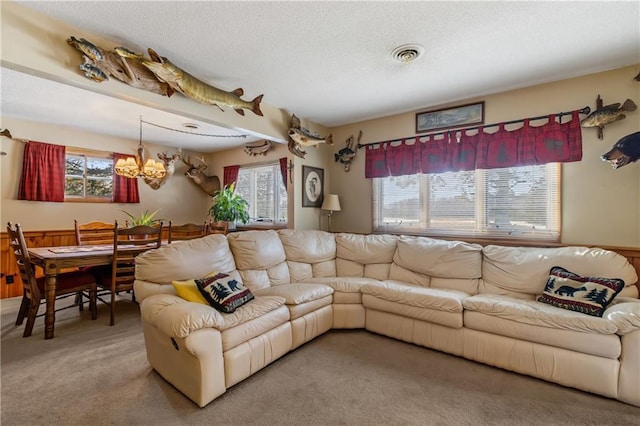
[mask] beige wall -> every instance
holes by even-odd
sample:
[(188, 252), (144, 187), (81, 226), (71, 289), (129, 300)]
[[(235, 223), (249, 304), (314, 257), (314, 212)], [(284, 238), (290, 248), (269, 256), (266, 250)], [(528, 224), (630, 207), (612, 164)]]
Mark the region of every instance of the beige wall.
[[(136, 214), (146, 210), (152, 211), (160, 208), (156, 217), (171, 220), (177, 224), (190, 222), (199, 223), (207, 219), (210, 197), (184, 176), (186, 165), (176, 162), (176, 172), (159, 190), (154, 190), (139, 179), (140, 204), (110, 203), (64, 203), (25, 201), (17, 200), (18, 187), (21, 172), (24, 143), (3, 137), (0, 142), (1, 150), (8, 154), (0, 157), (0, 168), (2, 203), (1, 208), (1, 218), (3, 226), (9, 221), (21, 223), (25, 230), (73, 229), (73, 219), (85, 222), (94, 220), (108, 222), (116, 220), (124, 222), (126, 216), (122, 209)], [(31, 140), (54, 144), (88, 149), (135, 154), (138, 142), (83, 132), (76, 129), (30, 122), (12, 118), (2, 117), (2, 128), (9, 128), (14, 137), (26, 137)], [(145, 155), (149, 158), (162, 151), (174, 152), (174, 148), (169, 148), (145, 143)]]
[[(634, 111), (623, 121), (610, 124), (604, 129), (604, 140), (598, 140), (596, 128), (583, 128), (583, 161), (564, 164), (562, 168), (562, 243), (574, 244), (616, 245), (634, 247), (640, 246), (640, 161), (615, 170), (599, 158), (621, 137), (640, 130), (640, 111)], [(632, 79), (640, 70), (640, 65), (478, 98), (461, 100), (452, 106), (485, 99), (485, 124), (494, 123), (564, 111), (569, 111), (589, 106), (594, 110), (598, 93), (603, 98), (605, 105), (631, 99), (640, 107), (640, 83)], [(367, 233), (372, 231), (372, 216), (371, 181), (364, 178), (365, 150), (361, 148), (352, 164), (351, 171), (347, 173), (340, 164), (332, 162), (330, 191), (339, 194), (343, 210), (335, 215), (332, 223), (334, 230)], [(347, 137), (363, 131), (362, 143), (375, 142), (415, 135), (415, 111), (344, 126), (332, 129), (336, 143), (335, 152), (342, 148)]]

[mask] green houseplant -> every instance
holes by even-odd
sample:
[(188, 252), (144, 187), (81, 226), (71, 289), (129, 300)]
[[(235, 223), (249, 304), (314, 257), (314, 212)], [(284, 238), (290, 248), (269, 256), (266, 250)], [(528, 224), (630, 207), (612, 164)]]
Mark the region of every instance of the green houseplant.
[(161, 219), (154, 219), (155, 215), (158, 213), (159, 209), (158, 209), (150, 213), (146, 210), (139, 215), (135, 215), (128, 212), (124, 210), (122, 210), (129, 218), (128, 222), (128, 226), (131, 227), (142, 225), (151, 226), (163, 220)]
[(240, 221), (245, 224), (249, 221), (248, 202), (241, 196), (235, 192), (235, 185), (234, 183), (224, 186), (213, 198), (214, 203), (209, 212), (214, 221), (225, 221), (230, 223), (230, 229), (234, 227), (236, 222)]

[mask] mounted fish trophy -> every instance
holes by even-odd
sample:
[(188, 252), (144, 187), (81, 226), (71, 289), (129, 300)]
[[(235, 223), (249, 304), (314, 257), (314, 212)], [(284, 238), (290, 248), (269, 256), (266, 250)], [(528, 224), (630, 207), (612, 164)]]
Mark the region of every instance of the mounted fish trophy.
[(157, 190), (174, 174), (175, 170), (175, 164), (177, 160), (181, 159), (181, 149), (175, 154), (170, 157), (167, 156), (165, 152), (157, 154), (157, 157), (161, 160), (164, 165), (166, 171), (166, 175), (161, 178), (152, 178), (144, 177), (144, 182), (149, 185), (152, 189)]
[(143, 55), (135, 53), (124, 47), (117, 47), (111, 51), (106, 51), (83, 38), (77, 39), (72, 35), (66, 42), (82, 53), (83, 63), (78, 67), (83, 71), (86, 78), (99, 82), (109, 80), (109, 76), (133, 87), (170, 97), (175, 91), (166, 83), (158, 80), (155, 75), (142, 64)]
[(359, 147), (362, 135), (362, 131), (359, 131), (358, 141), (354, 145), (354, 138), (352, 134), (346, 141), (346, 147), (338, 151), (338, 153), (334, 154), (335, 162), (339, 162), (344, 164), (345, 172), (349, 172), (351, 163), (355, 157)]
[(605, 106), (602, 106), (602, 100), (599, 95), (596, 101), (596, 110), (594, 111), (585, 118), (581, 120), (582, 127), (598, 127), (598, 138), (602, 140), (603, 138), (603, 130), (606, 125), (626, 118), (625, 112), (631, 112), (636, 110), (637, 106), (631, 99), (627, 99), (623, 104), (617, 103)]
[(165, 57), (160, 56), (149, 47), (148, 51), (152, 61), (142, 60), (142, 64), (146, 67), (155, 75), (157, 79), (166, 83), (174, 90), (196, 101), (204, 104), (217, 106), (220, 110), (224, 111), (222, 107), (228, 107), (233, 109), (239, 114), (244, 116), (244, 109), (248, 109), (258, 116), (264, 116), (259, 106), (264, 95), (259, 95), (251, 101), (245, 101), (240, 98), (244, 93), (242, 87), (230, 92), (219, 89), (204, 82), (191, 75), (174, 64)]
[(204, 171), (207, 167), (203, 158), (199, 159), (200, 164), (197, 165), (191, 162), (190, 157), (186, 157), (186, 161), (183, 157), (181, 161), (189, 167), (185, 175), (186, 177), (190, 179), (204, 191), (211, 196), (214, 196), (220, 189), (220, 180), (216, 175), (210, 176), (204, 174)]
[(333, 145), (332, 136), (330, 133), (327, 137), (323, 138), (316, 133), (309, 130), (301, 126), (300, 119), (293, 114), (290, 121), (290, 127), (288, 131), (289, 140), (288, 147), (290, 152), (299, 157), (304, 159), (307, 153), (300, 147), (308, 147), (312, 146), (317, 147), (320, 143), (325, 143), (329, 145)]
[(267, 140), (262, 140), (264, 141), (259, 141), (251, 143), (246, 144), (244, 148), (244, 152), (248, 154), (249, 156), (266, 155), (271, 148), (271, 142)]

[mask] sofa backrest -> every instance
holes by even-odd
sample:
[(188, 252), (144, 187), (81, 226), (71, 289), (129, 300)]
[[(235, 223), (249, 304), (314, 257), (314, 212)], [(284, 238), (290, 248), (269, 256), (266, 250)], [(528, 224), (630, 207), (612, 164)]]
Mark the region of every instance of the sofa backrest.
[(244, 285), (252, 291), (276, 285), (288, 284), (290, 280), (289, 270), (286, 261), (285, 251), (277, 232), (273, 230), (233, 232), (226, 236), (237, 268), (240, 273)]
[(301, 282), (313, 278), (336, 277), (336, 267), (335, 263), (336, 253), (336, 248), (335, 235), (329, 232), (314, 230), (302, 230), (287, 229), (277, 231), (281, 241), (285, 252), (287, 265), (288, 265), (291, 282)]
[(479, 282), (482, 275), (482, 246), (459, 241), (451, 241), (405, 235), (398, 237), (397, 246), (390, 269), (389, 279), (406, 282), (427, 287), (457, 290), (470, 294), (477, 294)]
[(345, 233), (340, 233), (335, 235), (336, 241), (336, 270), (337, 276), (346, 277), (350, 276), (371, 278), (380, 280), (384, 280), (388, 279), (389, 272), (397, 244), (397, 236), (391, 235), (364, 235)]
[(215, 271), (230, 274), (237, 273), (234, 258), (224, 235), (217, 234), (191, 240), (176, 242), (157, 249), (146, 251), (136, 257), (135, 279), (138, 284), (136, 296), (141, 302), (146, 296), (156, 293), (173, 293), (172, 281), (181, 281), (203, 277)]
[(489, 245), (483, 248), (483, 279), (480, 285), (480, 293), (500, 294), (526, 298), (532, 298), (542, 293), (546, 284), (551, 268), (555, 266), (559, 266), (582, 276), (592, 276), (608, 278), (619, 278), (625, 281), (625, 286), (632, 286), (638, 279), (635, 269), (628, 261), (626, 257), (614, 252), (598, 248), (591, 248), (575, 246), (552, 248), (516, 247)]

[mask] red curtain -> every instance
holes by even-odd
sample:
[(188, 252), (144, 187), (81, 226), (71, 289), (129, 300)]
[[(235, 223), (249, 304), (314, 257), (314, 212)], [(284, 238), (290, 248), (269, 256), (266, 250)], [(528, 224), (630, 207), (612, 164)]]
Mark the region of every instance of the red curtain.
[(65, 191), (65, 170), (66, 158), (65, 160), (66, 147), (38, 142), (29, 141), (25, 144), (22, 172), (19, 187), (18, 196), (18, 200), (44, 201), (63, 202)]
[(548, 123), (541, 126), (531, 126), (528, 118), (523, 121), (523, 125), (519, 129), (507, 130), (504, 123), (497, 124), (498, 130), (489, 134), (481, 127), (476, 134), (468, 135), (465, 130), (444, 133), (444, 137), (437, 139), (432, 135), (421, 138), (416, 137), (407, 139), (417, 141), (409, 146), (404, 139), (398, 146), (392, 146), (387, 142), (367, 146), (365, 161), (365, 178), (408, 175), (419, 173), (438, 173), (467, 170), (501, 168), (551, 163), (580, 161), (582, 157), (582, 137), (579, 116), (579, 111), (572, 111), (570, 121), (563, 123), (559, 122), (555, 114), (548, 115)]
[[(114, 170), (113, 179), (113, 201), (117, 203), (140, 203), (137, 178), (128, 178), (117, 175)], [(125, 154), (114, 153), (113, 156), (114, 165), (120, 159), (125, 159), (133, 156)]]
[(287, 167), (288, 159), (285, 157), (279, 159), (279, 164), (285, 190), (288, 188), (288, 179), (287, 181), (288, 175), (288, 171)]
[(223, 185), (226, 186), (231, 184), (237, 182), (239, 171), (240, 166), (236, 165), (231, 165), (233, 166), (228, 166), (223, 168)]

